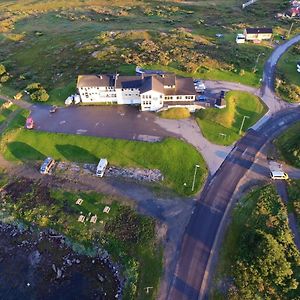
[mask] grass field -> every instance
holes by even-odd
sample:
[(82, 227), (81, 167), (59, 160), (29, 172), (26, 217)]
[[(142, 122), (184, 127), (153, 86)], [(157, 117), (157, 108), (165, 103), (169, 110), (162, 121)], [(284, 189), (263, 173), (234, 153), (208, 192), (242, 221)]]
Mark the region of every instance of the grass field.
[[(0, 92), (13, 95), (33, 82), (40, 82), (47, 90), (50, 95), (49, 103), (61, 104), (66, 96), (74, 92), (74, 82), (78, 74), (84, 74), (119, 71), (126, 74), (133, 64), (139, 64), (147, 67), (156, 65), (160, 68), (167, 68), (188, 76), (235, 81), (257, 86), (262, 73), (261, 67), (271, 50), (270, 45), (235, 45), (235, 34), (241, 32), (245, 26), (273, 26), (275, 31), (285, 32), (290, 24), (280, 23), (274, 19), (274, 14), (285, 9), (281, 0), (268, 0), (260, 1), (245, 11), (241, 9), (241, 1), (218, 0), (213, 2), (203, 1), (184, 3), (169, 1), (146, 1), (128, 0), (111, 2), (106, 0), (94, 1), (83, 0), (71, 1), (52, 0), (47, 2), (25, 0), (16, 2), (0, 1), (0, 59), (13, 78), (0, 87)], [(266, 55), (260, 57), (258, 72), (253, 74), (254, 61), (262, 51)], [(143, 47), (143, 43), (155, 43), (156, 47), (149, 51), (149, 47)], [(223, 38), (216, 38), (215, 33), (225, 34)], [(295, 25), (295, 31), (299, 30)]]
[(190, 113), (188, 109), (186, 108), (170, 108), (170, 109), (160, 112), (159, 115), (161, 118), (172, 119), (183, 119), (188, 118), (190, 117)]
[[(240, 200), (233, 212), (231, 224), (229, 226), (220, 253), (217, 270), (214, 280), (214, 288), (212, 292), (211, 299), (263, 299), (267, 298), (278, 299), (295, 299), (298, 291), (297, 286), (299, 282), (299, 261), (300, 255), (294, 243), (291, 230), (288, 225), (288, 213), (286, 208), (283, 204), (272, 186), (265, 186), (265, 187), (254, 190)], [(285, 285), (280, 282), (280, 277), (285, 280)], [(289, 271), (282, 266), (290, 267)], [(293, 280), (296, 284), (292, 283)]]
[(299, 136), (300, 130), (300, 123), (298, 122), (287, 130), (274, 141), (275, 144), (280, 154), (281, 159), (282, 159), (287, 163), (293, 166), (300, 168), (300, 134)]
[(286, 52), (279, 61), (277, 66), (277, 70), (276, 89), (278, 94), (285, 100), (289, 102), (300, 102), (300, 74), (297, 70), (296, 66), (299, 61), (300, 55), (300, 42)]
[(196, 164), (200, 164), (200, 168), (196, 179), (195, 191), (198, 191), (206, 179), (207, 171), (204, 160), (197, 150), (190, 145), (178, 140), (170, 138), (158, 143), (135, 142), (131, 141), (105, 138), (99, 138), (84, 136), (57, 134), (19, 129), (5, 135), (2, 141), (2, 151), (6, 159), (15, 161), (42, 160), (47, 156), (51, 156), (55, 159), (59, 160), (92, 163), (97, 163), (100, 157), (106, 157), (111, 165), (139, 167), (153, 169), (160, 169), (165, 178), (164, 183), (179, 193), (187, 195), (192, 194), (191, 188), (193, 179), (194, 168)]
[(266, 107), (259, 98), (246, 92), (232, 91), (227, 93), (225, 97), (226, 103), (226, 108), (222, 109), (210, 108), (196, 112), (195, 116), (204, 136), (210, 141), (216, 144), (226, 145), (230, 145), (237, 140), (240, 136), (239, 132), (243, 121), (244, 116), (247, 116), (244, 123), (241, 133), (242, 134), (250, 127), (254, 124), (266, 113), (267, 109)]

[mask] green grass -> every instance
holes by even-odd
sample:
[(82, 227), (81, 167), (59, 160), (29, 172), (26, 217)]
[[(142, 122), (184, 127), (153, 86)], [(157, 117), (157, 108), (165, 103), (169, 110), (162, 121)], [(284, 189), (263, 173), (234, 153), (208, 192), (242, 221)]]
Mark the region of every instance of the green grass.
[(239, 132), (244, 116), (248, 116), (249, 118), (245, 120), (242, 130), (242, 134), (250, 127), (254, 124), (266, 113), (267, 109), (266, 107), (259, 98), (246, 92), (232, 91), (227, 93), (225, 97), (226, 103), (226, 108), (220, 109), (214, 108), (210, 108), (196, 112), (196, 119), (201, 129), (204, 136), (210, 141), (216, 144), (225, 145), (229, 145), (236, 141), (240, 136)]
[(188, 109), (186, 108), (171, 108), (167, 110), (165, 110), (159, 113), (159, 115), (161, 118), (172, 119), (183, 119), (188, 118), (190, 117), (190, 113)]
[(287, 130), (274, 141), (275, 144), (280, 154), (282, 160), (283, 160), (287, 163), (298, 168), (300, 168), (300, 140), (299, 136), (300, 128), (300, 122), (298, 122)]
[(57, 87), (51, 90), (49, 94), (49, 100), (45, 103), (48, 104), (52, 104), (59, 105), (63, 104), (66, 99), (71, 95), (76, 93), (76, 84), (75, 79), (68, 84), (64, 86), (60, 87)]
[(300, 102), (300, 73), (297, 72), (297, 68), (296, 66), (299, 61), (300, 49), (300, 42), (290, 49), (282, 56), (277, 65), (277, 70), (276, 89), (277, 93), (285, 100), (289, 102)]
[[(214, 277), (213, 288), (211, 292), (211, 299), (261, 299), (270, 294), (277, 298), (293, 299), (298, 292), (292, 288), (288, 291), (281, 287), (274, 278), (281, 275), (280, 271), (275, 270), (271, 271), (271, 265), (268, 269), (268, 272), (264, 272), (264, 264), (267, 264), (264, 259), (272, 260), (272, 257), (267, 258), (262, 247), (263, 239), (259, 240), (258, 236), (262, 233), (265, 238), (271, 238), (273, 242), (268, 250), (274, 247), (274, 251), (282, 251), (282, 256), (280, 259), (289, 261), (289, 266), (293, 271), (291, 278), (297, 281), (299, 280), (299, 252), (296, 247), (293, 240), (291, 231), (288, 225), (288, 213), (286, 208), (272, 186), (267, 186), (253, 190), (241, 199), (233, 212), (231, 222), (227, 230), (220, 254), (216, 273)], [(230, 286), (235, 287), (231, 292), (227, 291)], [(283, 246), (276, 248), (277, 244), (282, 244)], [(244, 275), (244, 281), (239, 281)], [(290, 280), (289, 275), (285, 279)]]
[[(90, 74), (120, 71), (123, 74), (134, 74), (134, 64), (144, 64), (146, 59), (142, 52), (136, 62), (129, 58), (130, 54), (136, 50), (138, 44), (150, 34), (155, 44), (158, 33), (163, 32), (170, 36), (172, 31), (177, 33), (179, 28), (183, 28), (195, 38), (209, 43), (199, 43), (181, 55), (184, 60), (190, 57), (190, 61), (181, 62), (171, 53), (167, 63), (168, 69), (187, 76), (194, 76), (210, 79), (234, 81), (258, 87), (262, 71), (262, 65), (272, 48), (268, 46), (248, 44), (236, 46), (234, 36), (243, 29), (238, 29), (240, 23), (250, 26), (280, 26), (281, 30), (286, 31), (290, 24), (278, 23), (273, 16), (284, 6), (280, 0), (267, 0), (243, 11), (237, 1), (219, 0), (212, 3), (208, 1), (195, 1), (188, 4), (170, 1), (146, 1), (128, 0), (111, 2), (106, 0), (94, 1), (67, 1), (54, 0), (50, 2), (25, 0), (20, 2), (1, 1), (0, 8), (0, 59), (13, 77), (0, 88), (1, 93), (12, 96), (32, 82), (40, 82), (50, 95), (50, 103), (61, 104), (68, 94), (74, 91), (73, 83), (79, 74)], [(116, 47), (116, 60), (111, 53), (102, 61), (91, 56), (94, 51), (103, 52), (107, 47), (97, 40), (102, 33), (123, 32), (134, 31), (135, 40), (118, 41), (114, 39), (111, 44)], [(193, 50), (203, 56), (198, 65), (204, 66), (196, 73), (183, 72), (184, 67), (194, 62), (192, 55)], [(257, 74), (252, 72), (258, 54), (263, 52), (267, 55), (260, 57)], [(179, 38), (172, 46), (176, 51), (180, 51), (183, 39)], [(154, 58), (148, 64), (148, 68), (157, 62), (160, 54), (155, 53)], [(216, 39), (215, 33), (224, 33), (224, 39)], [(241, 69), (245, 71), (243, 76), (239, 76)], [(294, 25), (294, 32), (300, 30)], [(167, 53), (162, 46), (161, 53)], [(182, 67), (174, 66), (174, 61)]]
[[(73, 135), (57, 134), (19, 129), (19, 130), (9, 133), (3, 138), (2, 145), (2, 150), (6, 159), (15, 161), (42, 160), (47, 156), (51, 156), (58, 160), (94, 163), (98, 161), (100, 157), (106, 157), (112, 165), (139, 167), (152, 169), (159, 168), (165, 177), (164, 183), (179, 193), (188, 195), (192, 194), (191, 189), (193, 178), (193, 173), (195, 164), (200, 164), (200, 169), (198, 173), (195, 187), (195, 191), (198, 191), (202, 185), (207, 175), (207, 170), (203, 159), (193, 146), (176, 139), (170, 138), (158, 143), (151, 143), (112, 139)], [(187, 183), (186, 187), (183, 183)]]

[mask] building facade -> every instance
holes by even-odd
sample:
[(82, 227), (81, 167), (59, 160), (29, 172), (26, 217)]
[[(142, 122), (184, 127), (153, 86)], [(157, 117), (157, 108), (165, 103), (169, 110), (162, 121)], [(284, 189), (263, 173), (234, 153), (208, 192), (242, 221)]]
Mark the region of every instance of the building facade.
[(78, 76), (77, 85), (77, 89), (81, 99), (81, 102), (87, 104), (95, 104), (99, 103), (112, 104), (140, 105), (142, 111), (155, 111), (165, 106), (170, 102), (183, 103), (189, 104), (195, 100), (196, 92), (192, 78), (187, 78), (179, 77), (173, 74), (161, 74), (134, 76), (120, 76), (116, 74), (114, 75), (82, 75)]
[(246, 28), (244, 31), (244, 35), (246, 40), (249, 41), (257, 41), (259, 42), (263, 40), (268, 40), (272, 38), (273, 31), (272, 28)]

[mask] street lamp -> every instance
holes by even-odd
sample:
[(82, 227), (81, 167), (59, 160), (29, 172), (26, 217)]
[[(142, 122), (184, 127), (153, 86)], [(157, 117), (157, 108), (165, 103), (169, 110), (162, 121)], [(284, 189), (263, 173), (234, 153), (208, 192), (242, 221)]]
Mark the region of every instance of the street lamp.
[(200, 166), (197, 164), (195, 166), (194, 177), (193, 178), (192, 191), (194, 191), (195, 181), (197, 170)]
[(239, 136), (241, 134), (244, 123), (246, 118), (247, 118), (247, 119), (251, 117), (245, 115), (243, 118), (241, 126), (239, 132)]

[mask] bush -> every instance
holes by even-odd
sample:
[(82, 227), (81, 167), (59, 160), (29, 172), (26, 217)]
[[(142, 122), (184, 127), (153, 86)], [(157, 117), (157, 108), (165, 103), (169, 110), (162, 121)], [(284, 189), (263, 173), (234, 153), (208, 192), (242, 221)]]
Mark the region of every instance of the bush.
[(188, 118), (190, 117), (190, 113), (188, 109), (186, 108), (171, 108), (169, 109), (160, 113), (160, 117), (168, 119), (181, 119)]
[(45, 89), (44, 88), (40, 88), (42, 89), (37, 90), (30, 95), (30, 98), (34, 101), (46, 102), (49, 98), (49, 96)]
[(0, 82), (3, 83), (7, 82), (9, 80), (9, 76), (8, 75), (4, 75), (0, 77)]
[(0, 75), (2, 75), (6, 73), (6, 69), (4, 65), (0, 64)]

